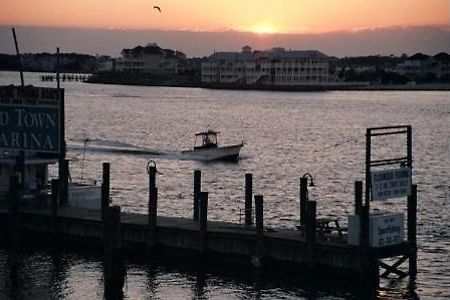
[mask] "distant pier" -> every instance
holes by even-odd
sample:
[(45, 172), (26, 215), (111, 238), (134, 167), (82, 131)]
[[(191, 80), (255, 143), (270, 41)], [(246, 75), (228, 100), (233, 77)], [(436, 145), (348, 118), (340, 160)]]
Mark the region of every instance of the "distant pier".
[[(88, 80), (89, 76), (90, 75), (82, 74), (73, 74), (69, 73), (67, 74), (61, 74), (60, 77), (61, 81), (79, 81), (84, 82)], [(53, 74), (49, 74), (51, 75), (42, 75), (40, 76), (40, 80), (44, 82), (57, 80), (57, 76)]]

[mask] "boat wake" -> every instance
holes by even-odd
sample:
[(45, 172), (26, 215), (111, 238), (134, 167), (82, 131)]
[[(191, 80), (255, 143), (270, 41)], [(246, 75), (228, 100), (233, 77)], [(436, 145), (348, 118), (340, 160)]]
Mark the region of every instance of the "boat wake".
[(74, 143), (67, 146), (67, 151), (78, 152), (86, 152), (109, 153), (129, 155), (156, 156), (160, 155), (164, 155), (164, 152), (149, 148), (136, 146), (131, 144), (113, 140), (89, 139), (87, 138), (80, 141), (74, 141)]

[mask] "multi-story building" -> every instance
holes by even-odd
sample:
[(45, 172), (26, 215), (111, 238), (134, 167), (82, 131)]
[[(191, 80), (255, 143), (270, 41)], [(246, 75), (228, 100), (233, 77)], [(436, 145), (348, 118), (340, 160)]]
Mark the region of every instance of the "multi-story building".
[(450, 78), (450, 55), (446, 53), (440, 53), (434, 56), (425, 55), (421, 53), (417, 53), (409, 58), (405, 61), (397, 66), (397, 72), (411, 79), (422, 79), (428, 77), (434, 79), (446, 79)]
[(179, 73), (183, 64), (182, 61), (186, 61), (186, 56), (181, 52), (168, 49), (161, 49), (155, 42), (144, 47), (140, 46), (130, 49), (123, 49), (121, 53), (122, 57), (116, 60), (115, 71), (119, 72), (134, 73), (161, 74), (169, 74), (171, 75)]
[(202, 64), (202, 83), (244, 84), (253, 85), (257, 84), (266, 85), (313, 85), (328, 83), (329, 69), (329, 57), (322, 53), (316, 50), (296, 51), (288, 51), (283, 48), (276, 48), (266, 51), (252, 51), (251, 47), (247, 46), (242, 48), (242, 52), (217, 52), (213, 54), (206, 60)]

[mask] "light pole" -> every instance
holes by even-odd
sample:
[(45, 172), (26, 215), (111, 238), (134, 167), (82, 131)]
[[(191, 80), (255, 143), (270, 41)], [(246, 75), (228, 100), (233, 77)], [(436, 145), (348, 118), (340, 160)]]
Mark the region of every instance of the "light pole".
[(309, 179), (309, 184), (310, 188), (315, 186), (314, 181), (314, 179), (310, 173), (305, 173), (300, 179), (300, 226), (305, 226), (306, 224), (306, 215), (307, 205), (309, 200), (308, 183), (308, 177)]
[(309, 182), (309, 187), (315, 187), (314, 180), (313, 176), (308, 172), (306, 173), (301, 177), (304, 178), (309, 178), (310, 184)]

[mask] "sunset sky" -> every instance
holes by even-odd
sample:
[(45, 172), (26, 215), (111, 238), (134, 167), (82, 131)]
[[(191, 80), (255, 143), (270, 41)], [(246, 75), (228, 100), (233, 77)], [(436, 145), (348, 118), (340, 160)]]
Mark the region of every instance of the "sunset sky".
[[(149, 29), (203, 31), (221, 31), (230, 30), (263, 33), (317, 33), (337, 31), (349, 31), (394, 26), (440, 25), (449, 26), (449, 0), (443, 0), (266, 0), (121, 0), (76, 0), (72, 1), (56, 0), (1, 0), (0, 25), (15, 25), (90, 28), (101, 29)], [(163, 12), (156, 10), (153, 6), (159, 6)]]

